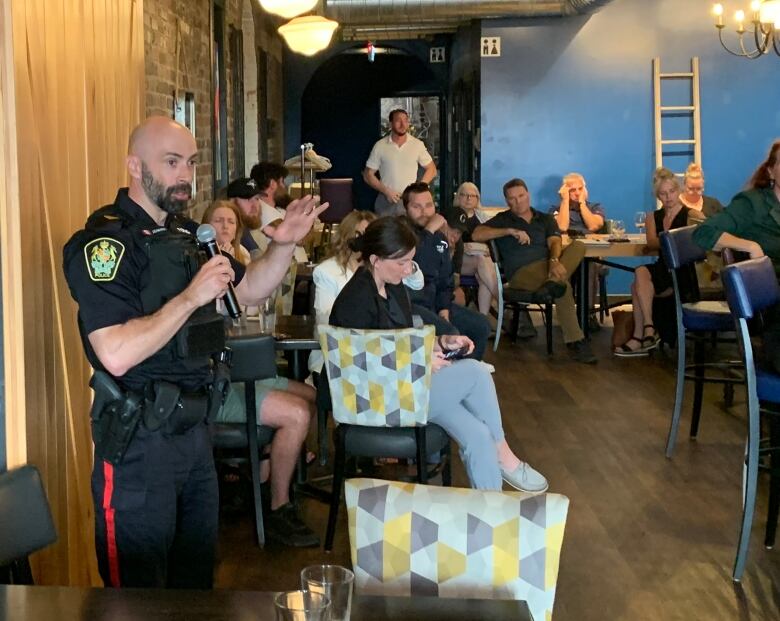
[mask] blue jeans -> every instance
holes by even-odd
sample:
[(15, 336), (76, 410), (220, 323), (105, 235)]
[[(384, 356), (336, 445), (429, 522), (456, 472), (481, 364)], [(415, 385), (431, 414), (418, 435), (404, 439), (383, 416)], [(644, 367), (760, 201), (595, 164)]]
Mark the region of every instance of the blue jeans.
[(502, 490), (502, 477), (498, 459), (497, 444), (505, 439), (499, 406), (493, 380), (485, 365), (473, 360), (460, 360), (432, 374), (428, 421), (440, 425), (459, 446), (461, 458), (464, 464), (472, 487), (477, 489)]
[(474, 342), (474, 350), (469, 357), (479, 360), (483, 357), (488, 342), (490, 331), (490, 325), (484, 315), (456, 304), (452, 304), (450, 311), (450, 322), (446, 321), (437, 314), (425, 307), (413, 303), (412, 313), (420, 316), (424, 324), (430, 324), (435, 326), (437, 336), (452, 334), (462, 334), (469, 337)]

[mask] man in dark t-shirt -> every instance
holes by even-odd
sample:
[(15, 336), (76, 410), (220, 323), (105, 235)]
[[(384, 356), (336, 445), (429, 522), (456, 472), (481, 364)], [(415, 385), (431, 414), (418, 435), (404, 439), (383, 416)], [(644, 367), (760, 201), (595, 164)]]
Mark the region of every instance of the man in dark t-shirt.
[(569, 278), (584, 258), (585, 246), (576, 240), (563, 249), (560, 231), (553, 217), (532, 208), (526, 183), (520, 179), (512, 179), (504, 185), (503, 191), (509, 210), (500, 213), (475, 229), (472, 238), (479, 242), (495, 241), (510, 287), (528, 291), (547, 291), (556, 301), (557, 313), (569, 354), (578, 362), (595, 363), (596, 359), (591, 352), (578, 323)]

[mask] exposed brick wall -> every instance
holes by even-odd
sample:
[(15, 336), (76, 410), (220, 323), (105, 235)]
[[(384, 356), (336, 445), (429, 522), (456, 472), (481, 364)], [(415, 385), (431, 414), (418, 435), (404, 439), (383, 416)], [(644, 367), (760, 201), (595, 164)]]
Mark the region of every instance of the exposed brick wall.
[[(197, 193), (193, 201), (193, 213), (200, 213), (213, 198), (213, 119), (211, 43), (212, 39), (211, 14), (211, 0), (144, 0), (144, 33), (146, 88), (146, 114), (171, 116), (173, 112), (173, 94), (177, 83), (180, 92), (193, 92), (195, 97), (195, 131), (200, 159), (197, 171)], [(230, 179), (242, 174), (237, 165), (232, 84), (234, 76), (230, 45), (230, 28), (242, 29), (243, 2), (250, 2), (255, 16), (256, 45), (266, 51), (269, 57), (269, 77), (264, 77), (262, 83), (268, 86), (268, 109), (272, 119), (273, 135), (267, 136), (269, 151), (282, 160), (282, 74), (281, 69), (282, 43), (276, 31), (277, 23), (263, 12), (253, 0), (224, 0), (225, 27), (224, 38), (225, 47), (228, 174)], [(251, 160), (250, 165), (259, 159), (256, 154)], [(177, 73), (177, 42), (179, 49)]]

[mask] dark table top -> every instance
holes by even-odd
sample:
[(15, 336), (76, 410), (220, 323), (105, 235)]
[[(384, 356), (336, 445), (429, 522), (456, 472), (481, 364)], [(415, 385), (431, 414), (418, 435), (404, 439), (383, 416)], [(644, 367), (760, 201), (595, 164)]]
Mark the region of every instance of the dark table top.
[[(311, 350), (320, 348), (318, 340), (314, 338), (314, 317), (309, 315), (286, 315), (277, 317), (274, 333), (276, 340), (276, 350)], [(242, 325), (232, 325), (228, 327), (227, 337), (228, 341), (254, 336), (264, 333), (260, 330), (260, 323), (252, 320), (245, 320)]]
[[(273, 592), (255, 592), (220, 590), (208, 591), (196, 591), (149, 589), (109, 589), (66, 587), (0, 586), (0, 620), (27, 621), (162, 621), (233, 621), (237, 620), (274, 621)], [(508, 600), (473, 600), (424, 597), (406, 598), (396, 597), (354, 596), (351, 621), (472, 621), (477, 620), (504, 621), (527, 621), (531, 619), (525, 602)]]

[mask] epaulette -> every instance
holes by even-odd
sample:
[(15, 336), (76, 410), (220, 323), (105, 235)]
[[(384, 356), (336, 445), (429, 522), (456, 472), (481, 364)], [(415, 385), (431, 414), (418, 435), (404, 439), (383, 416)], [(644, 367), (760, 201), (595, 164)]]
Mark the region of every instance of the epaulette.
[(126, 215), (113, 204), (111, 204), (100, 208), (90, 215), (85, 225), (85, 229), (89, 230), (112, 231), (118, 231), (126, 227), (130, 223)]

